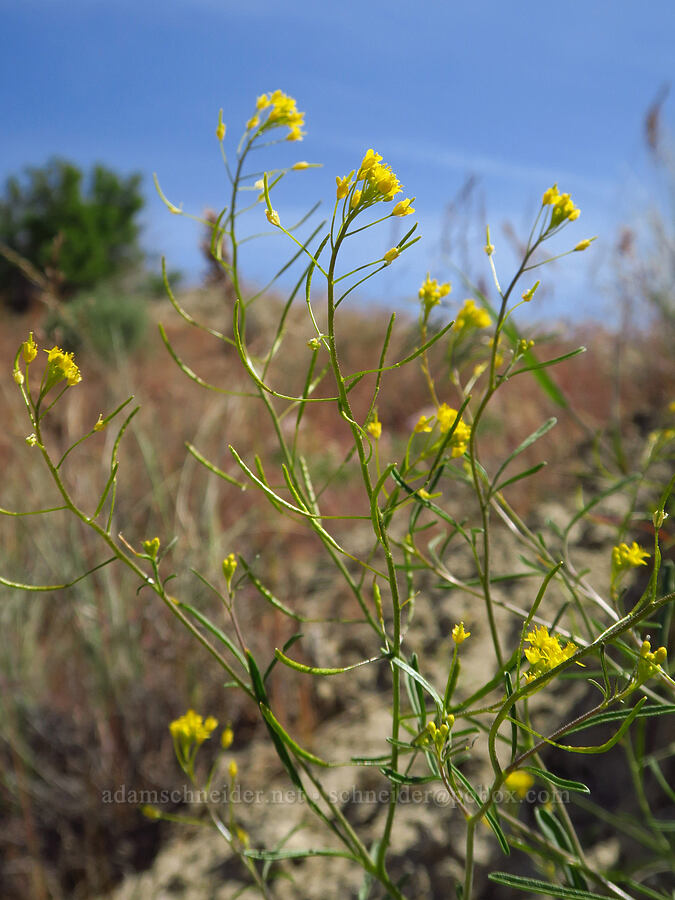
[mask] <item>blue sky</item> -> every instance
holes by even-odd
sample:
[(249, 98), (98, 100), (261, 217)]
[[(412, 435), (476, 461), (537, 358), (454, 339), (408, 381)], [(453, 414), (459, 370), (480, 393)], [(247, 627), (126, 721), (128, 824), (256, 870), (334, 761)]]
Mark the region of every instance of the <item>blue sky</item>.
[[(195, 280), (199, 275), (198, 232), (190, 222), (169, 215), (153, 192), (151, 174), (155, 170), (169, 199), (194, 213), (224, 205), (227, 189), (214, 130), (222, 106), (232, 151), (259, 93), (279, 88), (293, 95), (306, 114), (307, 136), (301, 144), (289, 144), (266, 158), (269, 167), (302, 159), (323, 163), (325, 168), (296, 173), (275, 202), (285, 221), (323, 197), (326, 213), (331, 210), (336, 177), (357, 166), (366, 148), (374, 147), (392, 166), (415, 202), (423, 241), (364, 290), (365, 299), (399, 305), (414, 294), (426, 271), (456, 281), (440, 237), (445, 209), (469, 175), (477, 177), (473, 214), (455, 220), (454, 230), (473, 248), (481, 248), (483, 218), (490, 222), (503, 281), (514, 262), (501, 226), (508, 219), (520, 235), (526, 234), (544, 189), (557, 180), (583, 211), (562, 242), (566, 246), (595, 233), (600, 238), (586, 254), (576, 254), (549, 272), (546, 312), (555, 315), (604, 314), (608, 298), (598, 291), (597, 267), (608, 257), (620, 223), (639, 221), (664, 187), (652, 171), (643, 142), (643, 115), (663, 84), (673, 80), (675, 5), (671, 0), (546, 3), (452, 2), (327, 3), (212, 0), (118, 0), (114, 3), (91, 0), (0, 0), (3, 40), (0, 69), (0, 179), (56, 153), (85, 166), (98, 161), (124, 172), (141, 171), (147, 198), (144, 245)], [(248, 259), (250, 277), (263, 279), (282, 258), (286, 248), (277, 241), (263, 243)], [(369, 233), (361, 251), (381, 256), (396, 236), (388, 224)], [(675, 96), (669, 97), (662, 109), (667, 130), (675, 132)], [(469, 249), (470, 265), (484, 265), (484, 259)], [(464, 263), (460, 244), (454, 242), (455, 263)]]

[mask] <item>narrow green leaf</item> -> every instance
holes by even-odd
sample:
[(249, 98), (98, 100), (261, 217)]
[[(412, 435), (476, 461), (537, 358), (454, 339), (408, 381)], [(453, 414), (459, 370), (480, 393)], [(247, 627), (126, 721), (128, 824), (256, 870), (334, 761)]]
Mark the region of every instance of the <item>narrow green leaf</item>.
[(576, 792), (590, 794), (590, 790), (585, 784), (558, 776), (550, 772), (534, 766), (523, 766), (522, 769), (539, 778), (563, 789)]
[(298, 772), (287, 751), (286, 747), (275, 730), (265, 716), (264, 711), (267, 707), (267, 693), (257, 663), (247, 648), (246, 655), (254, 693), (265, 722), (268, 732), (273, 742), (278, 756), (294, 785), (304, 793), (304, 789)]
[[(406, 688), (411, 705), (417, 717), (419, 730), (424, 728), (426, 723), (426, 706), (423, 689), (421, 685), (411, 677), (407, 675), (406, 680)], [(413, 652), (411, 656), (411, 665), (414, 670), (419, 673), (419, 666), (417, 654)]]
[[(625, 719), (635, 711), (635, 707), (631, 710), (618, 710), (610, 711), (596, 715), (579, 725), (570, 729), (567, 733), (571, 734), (588, 728), (592, 726)], [(641, 706), (639, 710), (633, 716), (633, 718), (643, 718), (662, 715), (667, 715), (675, 713), (675, 704), (665, 704), (661, 706), (649, 705), (651, 706)]]
[(557, 423), (556, 417), (551, 417), (546, 422), (527, 437), (518, 445), (516, 449), (509, 454), (499, 467), (492, 481), (491, 492), (494, 492), (494, 486), (502, 473), (511, 462), (516, 457), (554, 427)]
[(411, 678), (417, 682), (430, 694), (437, 706), (439, 715), (443, 715), (443, 700), (433, 686), (419, 673), (415, 671), (412, 667), (402, 660), (395, 657), (391, 657), (390, 662), (407, 673)]
[[(485, 813), (485, 818), (496, 837), (504, 854), (510, 856), (510, 848), (506, 837), (500, 825), (496, 809), (493, 807)], [(461, 782), (470, 794), (480, 809), (482, 805), (482, 801), (469, 781), (457, 767), (448, 762), (448, 766), (455, 778)]]
[(507, 487), (534, 474), (547, 466), (547, 462), (543, 461), (509, 478), (502, 482), (493, 489), (492, 494), (502, 492)]
[(260, 708), (266, 722), (276, 733), (286, 746), (290, 747), (296, 755), (306, 761), (325, 768), (329, 768), (332, 764), (324, 760), (301, 747), (288, 733), (279, 722), (268, 707), (261, 703)]
[(396, 784), (417, 785), (440, 781), (440, 777), (435, 775), (419, 776), (407, 775), (398, 772), (389, 767), (380, 767), (380, 771), (391, 781)]
[[(574, 849), (572, 843), (562, 824), (552, 812), (542, 807), (536, 807), (535, 812), (535, 817), (542, 833), (551, 843), (569, 854), (574, 854)], [(574, 888), (587, 890), (588, 886), (583, 875), (572, 866), (566, 863), (561, 863), (561, 869), (567, 882), (571, 882)]]
[(528, 891), (566, 900), (607, 900), (607, 895), (601, 895), (582, 889), (566, 887), (530, 877), (513, 875), (502, 872), (489, 873), (488, 878), (493, 882), (524, 891)]
[(251, 859), (266, 860), (272, 860), (295, 859), (313, 857), (340, 857), (354, 860), (358, 859), (346, 851), (308, 849), (310, 850), (247, 850), (243, 851), (243, 855)]
[(238, 558), (240, 563), (245, 570), (248, 578), (265, 600), (285, 615), (299, 622), (305, 622), (306, 618), (296, 613), (284, 604), (264, 586), (260, 580), (254, 575), (252, 570), (240, 554)]
[[(621, 739), (639, 713), (647, 698), (643, 696), (635, 706), (630, 710), (619, 728), (614, 735), (601, 745), (585, 746), (567, 745), (559, 743), (540, 734), (523, 723), (519, 723), (520, 727), (552, 746), (574, 753), (589, 754), (599, 754), (607, 752), (610, 749)], [(511, 718), (507, 716), (507, 721)]]
[(234, 477), (229, 475), (208, 460), (190, 443), (186, 442), (186, 448), (191, 455), (206, 468), (213, 473), (227, 482), (238, 487), (243, 491), (247, 489), (247, 485), (239, 481)]
[(538, 372), (543, 369), (547, 368), (574, 357), (586, 351), (586, 347), (582, 346), (572, 351), (557, 357), (520, 368), (510, 373), (508, 378), (527, 372)]
[(210, 633), (225, 645), (245, 669), (249, 668), (243, 655), (240, 650), (228, 636), (205, 616), (201, 612), (190, 605), (179, 601), (176, 605), (181, 609), (189, 613), (201, 623), (205, 628)]

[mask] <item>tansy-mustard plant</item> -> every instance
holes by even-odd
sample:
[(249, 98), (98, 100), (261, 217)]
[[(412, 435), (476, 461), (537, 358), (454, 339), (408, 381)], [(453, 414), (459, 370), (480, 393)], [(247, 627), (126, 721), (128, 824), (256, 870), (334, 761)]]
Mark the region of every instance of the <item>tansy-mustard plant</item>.
[[(587, 794), (588, 786), (548, 770), (546, 752), (598, 754), (622, 743), (641, 778), (648, 763), (628, 744), (634, 719), (672, 713), (666, 647), (652, 651), (643, 627), (667, 629), (671, 600), (661, 564), (660, 534), (673, 481), (654, 499), (645, 468), (612, 552), (612, 573), (584, 573), (571, 557), (570, 529), (595, 508), (596, 499), (571, 510), (567, 531), (533, 527), (510, 504), (511, 485), (535, 474), (542, 464), (520, 463), (522, 453), (556, 425), (553, 416), (525, 438), (489, 425), (499, 413), (493, 398), (506, 382), (532, 378), (551, 401), (566, 409), (566, 399), (547, 371), (579, 351), (548, 360), (517, 327), (512, 310), (535, 297), (530, 271), (543, 265), (537, 250), (579, 218), (579, 208), (555, 186), (547, 190), (513, 278), (502, 288), (498, 251), (487, 228), (483, 262), (494, 286), (464, 303), (454, 321), (444, 303), (451, 286), (427, 274), (418, 292), (419, 317), (414, 335), (395, 343), (396, 316), (391, 313), (380, 344), (357, 369), (342, 329), (340, 304), (418, 241), (415, 224), (383, 255), (382, 247), (345, 272), (344, 243), (392, 218), (416, 212), (391, 166), (372, 148), (348, 174), (337, 178), (328, 222), (308, 231), (272, 206), (271, 192), (288, 173), (314, 167), (304, 162), (262, 172), (260, 159), (270, 143), (303, 138), (304, 117), (293, 99), (279, 90), (259, 95), (238, 147), (229, 156), (222, 110), (215, 130), (231, 192), (224, 209), (205, 225), (211, 229), (211, 251), (232, 287), (231, 322), (198, 323), (166, 287), (174, 309), (191, 326), (198, 324), (232, 356), (226, 383), (217, 387), (182, 360), (163, 330), (162, 339), (185, 375), (198, 386), (236, 394), (238, 403), (255, 405), (260, 447), (274, 448), (268, 455), (245, 446), (229, 446), (227, 461), (212, 462), (190, 443), (189, 454), (225, 489), (258, 491), (275, 515), (291, 517), (294, 530), (305, 529), (323, 572), (334, 571), (358, 612), (327, 614), (323, 599), (290, 590), (254, 555), (218, 550), (215, 577), (195, 570), (196, 584), (218, 598), (216, 613), (197, 607), (191, 584), (168, 569), (173, 536), (128, 536), (134, 526), (117, 507), (120, 442), (137, 409), (124, 414), (99, 494), (83, 509), (69, 490), (71, 451), (126, 409), (128, 400), (99, 421), (64, 453), (56, 454), (42, 420), (82, 377), (71, 352), (49, 349), (40, 387), (31, 384), (38, 348), (32, 334), (18, 348), (11, 373), (27, 414), (31, 460), (43, 463), (63, 505), (36, 514), (68, 513), (101, 544), (105, 559), (84, 575), (119, 562), (142, 586), (142, 602), (160, 601), (198, 641), (227, 684), (222, 707), (233, 689), (258, 719), (285, 776), (322, 833), (320, 848), (298, 844), (302, 835), (293, 824), (265, 848), (266, 834), (247, 836), (233, 800), (234, 789), (252, 775), (227, 756), (235, 735), (229, 724), (198, 760), (216, 759), (202, 780), (196, 754), (218, 729), (218, 719), (189, 710), (169, 726), (179, 764), (192, 785), (210, 787), (219, 771), (230, 791), (226, 805), (207, 804), (208, 821), (240, 859), (259, 895), (271, 899), (276, 876), (289, 858), (333, 854), (364, 871), (362, 895), (410, 899), (395, 832), (404, 810), (402, 790), (423, 785), (446, 790), (453, 835), (463, 833), (462, 876), (447, 886), (465, 900), (475, 900), (474, 875), (478, 861), (491, 860), (488, 843), (476, 854), (477, 840), (525, 850), (550, 881), (492, 871), (491, 880), (523, 891), (568, 897), (663, 895), (647, 884), (652, 868), (624, 873), (588, 862), (575, 821), (557, 788)], [(369, 667), (387, 670), (389, 696), (375, 704), (388, 710), (387, 729), (378, 736), (362, 721), (344, 753), (338, 744), (305, 748), (276, 688), (290, 668), (294, 678), (359, 678)], [(302, 268), (270, 334), (257, 333), (255, 353), (249, 347), (248, 313), (259, 296), (240, 272), (246, 190), (258, 232), (266, 219)], [(388, 795), (366, 833), (335, 799), (324, 774), (363, 767), (380, 773)], [(553, 693), (571, 674), (592, 684), (573, 717), (561, 703), (554, 724), (548, 725), (537, 703), (539, 685)], [(384, 415), (387, 439), (381, 447), (384, 380), (407, 365), (421, 377), (428, 407), (413, 394), (397, 396), (396, 416)], [(442, 660), (431, 659), (413, 624), (415, 605), (428, 602), (431, 620), (453, 609), (450, 635), (443, 631)], [(237, 616), (240, 601), (255, 596), (289, 620), (288, 641), (280, 648), (255, 618)], [(655, 540), (651, 552), (622, 541), (637, 512), (638, 498), (648, 497)], [(525, 822), (501, 788), (526, 796), (534, 781), (549, 788), (549, 801)], [(616, 585), (642, 566), (650, 569), (647, 588), (630, 609), (622, 609)], [(337, 462), (320, 450), (327, 421), (347, 446)], [(287, 349), (292, 304), (302, 307), (301, 353)], [(340, 641), (315, 639), (345, 628), (345, 646), (365, 648), (363, 659), (340, 660)], [(479, 331), (468, 367), (460, 365), (447, 348), (472, 344), (471, 330)], [(669, 848), (667, 832), (650, 813), (644, 829)], [(503, 529), (509, 552), (494, 554), (494, 528)], [(611, 731), (597, 739), (578, 734), (603, 722)], [(2, 578), (2, 585), (29, 591), (50, 589)], [(298, 623), (311, 622), (312, 642), (304, 639)], [(623, 471), (612, 490), (623, 491), (628, 481)], [(360, 698), (367, 678), (345, 696)], [(303, 368), (298, 379), (288, 377), (290, 363)], [(480, 664), (465, 678), (474, 651)], [(235, 429), (218, 446), (240, 439)], [(587, 238), (566, 252), (590, 248)], [(357, 747), (367, 731), (368, 749)], [(164, 198), (171, 213), (182, 211)], [(487, 440), (497, 449), (484, 455)]]

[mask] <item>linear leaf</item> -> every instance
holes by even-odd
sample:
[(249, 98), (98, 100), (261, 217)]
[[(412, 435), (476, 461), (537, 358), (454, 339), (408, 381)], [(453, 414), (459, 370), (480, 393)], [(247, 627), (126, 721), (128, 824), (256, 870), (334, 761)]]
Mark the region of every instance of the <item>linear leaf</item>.
[(261, 703), (260, 708), (266, 722), (274, 731), (284, 743), (292, 749), (295, 754), (306, 761), (325, 768), (331, 767), (331, 763), (324, 760), (301, 747), (297, 742), (292, 739), (288, 733), (279, 722), (268, 707)]
[(417, 785), (440, 781), (439, 776), (434, 775), (420, 776), (407, 775), (398, 772), (389, 767), (381, 767), (380, 770), (389, 780), (396, 784)]
[(439, 714), (442, 715), (443, 711), (443, 700), (435, 689), (420, 673), (415, 671), (412, 667), (402, 660), (395, 657), (391, 657), (390, 662), (406, 672), (409, 676), (421, 685), (430, 695), (434, 700), (438, 708)]
[[(510, 855), (510, 848), (506, 837), (501, 827), (496, 811), (494, 807), (485, 813), (485, 818), (496, 837), (505, 855)], [(464, 786), (471, 795), (478, 806), (481, 807), (482, 803), (477, 793), (467, 778), (462, 773), (459, 769), (450, 763), (447, 763), (452, 773)]]
[(181, 609), (188, 612), (202, 624), (206, 630), (223, 643), (241, 664), (245, 669), (249, 669), (244, 657), (240, 650), (226, 634), (216, 626), (204, 615), (198, 610), (188, 604), (179, 601), (176, 605)]
[(557, 423), (556, 417), (551, 417), (545, 423), (524, 439), (518, 447), (508, 455), (498, 469), (492, 481), (492, 486), (496, 483), (503, 472), (513, 459), (553, 428)]
[(244, 850), (243, 855), (251, 859), (266, 860), (274, 860), (291, 859), (313, 857), (341, 857), (354, 860), (357, 858), (345, 851), (331, 850), (322, 850), (310, 849), (308, 850), (280, 850), (276, 851), (268, 850)]
[(582, 889), (566, 887), (530, 877), (513, 875), (502, 872), (489, 873), (488, 878), (495, 883), (522, 890), (568, 900), (607, 900), (607, 896), (598, 894)]
[(558, 787), (575, 792), (590, 794), (590, 790), (585, 784), (558, 776), (550, 772), (534, 766), (523, 766), (522, 769)]

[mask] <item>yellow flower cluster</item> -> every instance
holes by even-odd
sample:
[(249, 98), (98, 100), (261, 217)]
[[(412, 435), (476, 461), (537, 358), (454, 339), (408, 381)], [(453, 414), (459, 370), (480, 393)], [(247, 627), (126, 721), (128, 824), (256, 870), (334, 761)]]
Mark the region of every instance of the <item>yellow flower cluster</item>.
[(141, 543), (145, 552), (151, 559), (155, 560), (158, 554), (160, 546), (160, 541), (159, 537), (155, 537), (152, 539), (145, 540)]
[(371, 188), (381, 195), (384, 200), (393, 200), (395, 195), (402, 192), (399, 180), (389, 165), (381, 164), (382, 156), (369, 148), (363, 159), (357, 175), (357, 180), (365, 180)]
[(69, 387), (81, 382), (81, 375), (78, 367), (74, 362), (72, 353), (67, 353), (56, 346), (48, 351), (44, 350), (48, 355), (48, 366), (46, 380), (47, 385), (52, 386), (60, 381), (65, 379)]
[(455, 721), (454, 715), (450, 714), (441, 725), (437, 727), (434, 721), (427, 723), (426, 730), (426, 739), (434, 744), (439, 754), (442, 752)]
[(568, 193), (560, 194), (556, 183), (553, 187), (544, 192), (542, 199), (542, 206), (552, 205), (551, 218), (548, 230), (552, 229), (566, 221), (574, 221), (580, 216), (580, 209), (575, 206)]
[(464, 303), (452, 327), (452, 331), (460, 331), (471, 328), (484, 328), (488, 327), (493, 323), (487, 311), (478, 307), (473, 299), (469, 298)]
[(268, 109), (267, 119), (262, 123), (261, 131), (281, 126), (286, 126), (290, 129), (286, 139), (290, 141), (302, 140), (304, 133), (302, 129), (304, 122), (304, 113), (298, 111), (295, 99), (277, 90), (269, 94), (265, 93), (259, 96), (256, 103), (256, 112), (247, 123), (247, 131), (258, 129), (261, 125), (261, 114)]
[[(381, 163), (382, 156), (370, 148), (363, 158), (354, 180), (354, 170), (344, 177), (336, 176), (336, 195), (338, 200), (345, 198), (352, 187), (361, 184), (353, 192), (350, 202), (350, 208), (355, 209), (361, 205), (382, 201), (392, 201), (396, 195), (402, 192), (402, 188), (398, 178), (392, 170), (390, 165)], [(396, 204), (393, 209), (391, 215), (398, 216), (404, 216), (414, 213), (415, 209), (411, 205), (413, 199), (404, 199)]]
[(419, 290), (418, 295), (425, 309), (425, 315), (428, 315), (429, 311), (436, 305), (440, 303), (440, 300), (451, 292), (451, 287), (450, 283), (444, 283), (439, 285), (437, 279), (431, 279), (428, 272), (426, 278)]
[(577, 648), (573, 642), (569, 642), (562, 646), (558, 637), (549, 634), (548, 629), (544, 626), (538, 626), (526, 635), (526, 640), (531, 646), (525, 649), (525, 655), (531, 667), (527, 677), (528, 682), (548, 672), (569, 658), (576, 652)]
[(651, 556), (648, 552), (644, 550), (634, 541), (630, 547), (625, 543), (621, 543), (612, 548), (612, 570), (615, 575), (624, 570), (642, 565), (647, 565), (646, 560)]
[(638, 681), (642, 683), (655, 675), (667, 658), (667, 649), (663, 646), (659, 647), (656, 651), (651, 651), (651, 644), (649, 640), (644, 640), (641, 646), (640, 655), (638, 662)]
[(186, 746), (194, 744), (200, 745), (211, 736), (212, 732), (217, 728), (218, 724), (217, 720), (211, 716), (204, 720), (202, 716), (198, 714), (193, 710), (189, 709), (186, 714), (171, 722), (169, 727), (171, 733), (175, 740)]
[[(466, 451), (471, 435), (471, 427), (460, 420), (457, 424), (450, 440), (451, 454), (452, 458), (456, 458), (463, 455)], [(457, 419), (458, 411), (443, 403), (437, 410), (436, 416), (442, 434), (448, 433)]]

